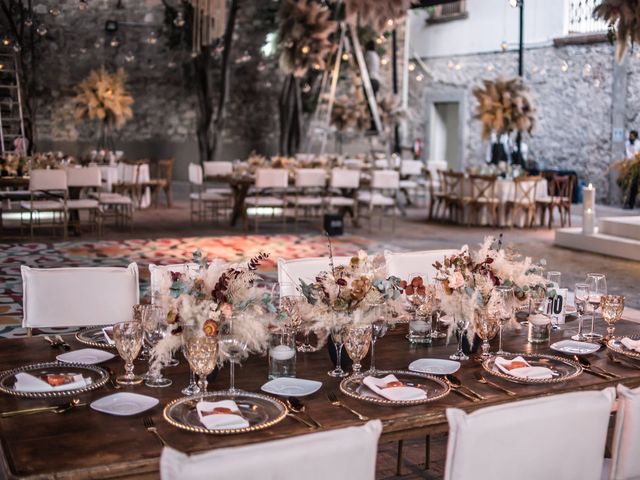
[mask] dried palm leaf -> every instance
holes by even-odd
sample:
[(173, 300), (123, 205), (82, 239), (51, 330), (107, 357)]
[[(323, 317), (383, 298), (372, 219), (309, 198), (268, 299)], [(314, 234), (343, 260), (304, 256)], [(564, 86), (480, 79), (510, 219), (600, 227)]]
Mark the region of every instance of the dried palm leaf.
[(361, 23), (370, 25), (373, 29), (379, 32), (389, 28), (400, 19), (404, 18), (413, 1), (409, 0), (345, 0), (348, 17), (359, 17)]
[(310, 68), (318, 70), (324, 70), (327, 56), (333, 52), (335, 46), (331, 41), (331, 37), (336, 29), (336, 22), (330, 19), (331, 13), (329, 8), (315, 0), (284, 0), (279, 11), (280, 21), (280, 26), (278, 38), (279, 47), (281, 51), (279, 61), (280, 67), (285, 73), (300, 77), (304, 76)]
[(335, 98), (331, 114), (331, 124), (335, 126), (339, 131), (352, 130), (361, 130), (365, 129), (367, 125), (368, 115), (365, 104), (357, 101), (351, 96), (343, 95)]
[(616, 59), (621, 62), (626, 51), (629, 41), (634, 42), (640, 41), (640, 0), (603, 0), (602, 3), (595, 7), (593, 13), (594, 18), (602, 19), (608, 23), (616, 32)]
[(474, 89), (473, 93), (478, 102), (474, 116), (482, 122), (482, 138), (487, 140), (493, 131), (499, 135), (513, 131), (531, 132), (535, 126), (535, 110), (527, 88), (519, 78), (508, 80), (501, 79), (493, 80), (483, 80), (483, 87)]

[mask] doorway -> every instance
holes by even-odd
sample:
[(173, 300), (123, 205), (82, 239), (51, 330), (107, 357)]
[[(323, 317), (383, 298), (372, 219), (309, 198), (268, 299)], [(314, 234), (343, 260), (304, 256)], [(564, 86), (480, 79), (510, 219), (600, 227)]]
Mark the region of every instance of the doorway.
[(447, 163), (448, 168), (458, 171), (462, 170), (461, 153), (460, 111), (461, 107), (460, 102), (454, 101), (448, 101), (444, 102), (432, 102), (430, 141), (430, 160), (437, 161), (443, 161)]

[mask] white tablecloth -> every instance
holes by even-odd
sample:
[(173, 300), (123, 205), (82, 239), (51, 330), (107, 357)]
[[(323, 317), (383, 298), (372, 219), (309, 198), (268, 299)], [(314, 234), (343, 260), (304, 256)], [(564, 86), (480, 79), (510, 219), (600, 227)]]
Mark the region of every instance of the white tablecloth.
[[(122, 162), (115, 165), (101, 165), (100, 167), (105, 191), (112, 192), (114, 184), (121, 182), (132, 183), (136, 182), (136, 168), (140, 168), (137, 183), (143, 183), (150, 180), (150, 172), (148, 164), (142, 164), (139, 166), (123, 163)], [(141, 199), (140, 208), (146, 208), (150, 206), (151, 202), (151, 196), (150, 189), (146, 188)]]

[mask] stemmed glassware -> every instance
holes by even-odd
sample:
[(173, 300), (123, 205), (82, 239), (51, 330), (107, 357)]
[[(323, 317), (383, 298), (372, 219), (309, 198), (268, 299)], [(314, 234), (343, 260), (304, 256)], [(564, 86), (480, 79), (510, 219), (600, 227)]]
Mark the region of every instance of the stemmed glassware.
[(432, 338), (447, 338), (447, 333), (440, 330), (440, 318), (442, 313), (440, 307), (442, 298), (445, 293), (444, 292), (443, 279), (437, 278), (435, 280), (435, 293), (433, 299), (433, 305), (435, 316), (435, 327), (431, 334)]
[(474, 315), (474, 328), (477, 335), (483, 340), (481, 358), (483, 360), (491, 356), (489, 340), (495, 336), (498, 330), (500, 323), (494, 313), (487, 309), (477, 309)]
[(217, 336), (207, 336), (200, 327), (191, 327), (183, 331), (184, 352), (191, 369), (198, 376), (198, 392), (203, 395), (207, 392), (207, 377), (214, 369), (218, 360), (218, 340)]
[(347, 328), (344, 344), (348, 354), (353, 361), (353, 374), (358, 375), (361, 370), (361, 363), (360, 363), (367, 353), (372, 339), (372, 328), (370, 324), (365, 326), (352, 326)]
[(625, 297), (621, 295), (603, 295), (601, 298), (601, 309), (603, 317), (608, 326), (607, 327), (607, 339), (612, 339), (614, 336), (615, 324), (621, 317), (624, 310)]
[(139, 322), (130, 321), (126, 322), (116, 323), (113, 327), (113, 334), (116, 347), (121, 357), (125, 362), (125, 374), (116, 378), (117, 383), (124, 385), (136, 385), (142, 383), (143, 379), (141, 376), (134, 374), (134, 366), (133, 362), (139, 353), (142, 345), (143, 335), (143, 325)]
[(247, 348), (247, 344), (245, 340), (233, 332), (232, 321), (224, 326), (224, 334), (220, 337), (219, 346), (221, 353), (229, 362), (230, 372), (230, 385), (227, 392), (232, 396), (240, 392), (241, 390), (235, 388), (235, 364), (240, 362), (241, 359)]
[(570, 338), (574, 340), (579, 341), (583, 341), (588, 340), (583, 333), (583, 316), (585, 312), (588, 301), (589, 293), (589, 285), (585, 283), (576, 283), (575, 286), (575, 303), (576, 309), (578, 316), (578, 333)]
[(368, 373), (374, 376), (377, 372), (375, 365), (375, 348), (376, 342), (386, 334), (388, 327), (387, 315), (388, 311), (386, 304), (381, 304), (372, 306), (373, 310), (374, 320), (371, 325), (372, 329), (371, 348), (370, 367)]
[[(144, 336), (150, 346), (153, 348), (166, 336), (168, 327), (167, 320), (167, 314), (165, 308), (159, 305), (149, 305), (148, 312), (143, 318), (143, 324)], [(145, 378), (145, 385), (151, 387), (167, 387), (171, 385), (172, 381), (162, 375), (161, 364), (154, 369), (150, 368)]]
[(496, 297), (495, 308), (495, 314), (498, 320), (499, 326), (499, 347), (496, 353), (498, 355), (503, 355), (506, 353), (502, 347), (503, 330), (504, 326), (513, 316), (515, 312), (515, 297), (513, 288), (509, 286), (499, 286), (495, 288)]
[(463, 338), (470, 324), (470, 320), (464, 315), (454, 315), (454, 323), (457, 329), (458, 339), (458, 347), (456, 352), (448, 357), (452, 360), (456, 360), (459, 361), (468, 360), (469, 357), (464, 353), (462, 348)]
[[(133, 321), (142, 323), (144, 328), (145, 322), (150, 314), (151, 304), (137, 304), (133, 306)], [(150, 347), (153, 347), (148, 342), (146, 334), (143, 339), (142, 350), (138, 358), (140, 360), (145, 361), (150, 359)], [(144, 377), (146, 378), (146, 374)]]
[[(343, 323), (332, 327), (330, 333), (331, 339), (334, 345), (336, 353), (336, 365), (334, 370), (328, 372), (328, 375), (333, 377), (340, 378), (344, 377), (348, 375), (341, 367), (341, 360), (342, 352), (346, 335), (346, 328)], [(340, 313), (335, 315), (341, 315)]]
[(602, 335), (595, 333), (595, 321), (596, 311), (600, 305), (601, 297), (607, 294), (607, 289), (606, 278), (604, 274), (596, 273), (588, 273), (586, 283), (589, 285), (588, 290), (589, 290), (588, 301), (592, 308), (592, 316), (591, 331), (584, 336), (590, 341), (602, 339)]

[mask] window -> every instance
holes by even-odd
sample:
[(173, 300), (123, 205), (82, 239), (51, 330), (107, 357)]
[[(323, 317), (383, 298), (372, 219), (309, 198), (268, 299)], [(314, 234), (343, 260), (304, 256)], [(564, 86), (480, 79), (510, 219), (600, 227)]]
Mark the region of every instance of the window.
[(467, 18), (468, 14), (466, 4), (466, 0), (462, 0), (458, 1), (435, 6), (429, 8), (427, 22), (429, 24), (438, 23), (455, 20)]
[(593, 18), (593, 11), (596, 5), (600, 4), (602, 0), (569, 0), (569, 34), (582, 33), (588, 33), (603, 32), (608, 29), (607, 23), (601, 20), (597, 20)]

